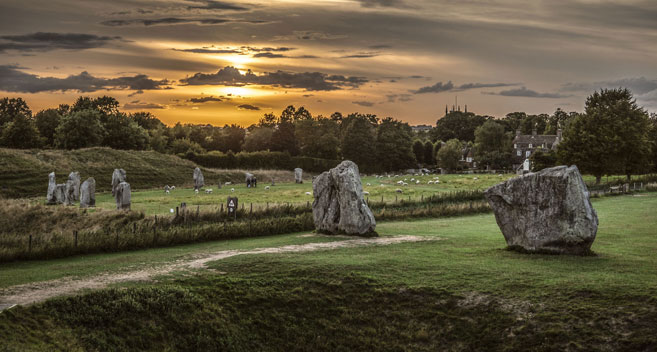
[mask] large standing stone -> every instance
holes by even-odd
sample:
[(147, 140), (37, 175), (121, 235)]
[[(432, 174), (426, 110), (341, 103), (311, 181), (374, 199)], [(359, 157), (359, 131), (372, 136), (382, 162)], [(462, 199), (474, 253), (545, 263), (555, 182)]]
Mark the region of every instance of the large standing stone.
[(80, 185), (81, 181), (79, 172), (75, 171), (70, 173), (67, 181), (71, 181), (69, 186), (73, 189), (69, 192), (67, 189), (67, 194), (72, 194), (72, 201), (79, 201), (80, 197)]
[(247, 187), (257, 187), (257, 180), (255, 176), (251, 173), (246, 172), (245, 175), (245, 179)]
[(54, 195), (54, 203), (52, 204), (62, 204), (66, 202), (66, 184), (57, 184), (55, 188)]
[(298, 183), (303, 183), (302, 177), (303, 171), (301, 168), (296, 168), (294, 169), (295, 177), (295, 182)]
[(120, 182), (116, 188), (115, 198), (116, 202), (117, 209), (121, 210), (125, 209), (126, 210), (130, 210), (131, 200), (131, 193), (130, 184), (124, 182)]
[(314, 223), (317, 230), (324, 233), (340, 233), (364, 235), (374, 233), (376, 225), (375, 219), (363, 197), (362, 185), (357, 165), (351, 161), (344, 161), (336, 167), (319, 175), (313, 182), (313, 191), (314, 195), (313, 210)]
[(193, 176), (194, 184), (194, 189), (196, 190), (200, 190), (204, 185), (204, 177), (201, 171), (197, 166), (194, 170)]
[(96, 183), (94, 178), (92, 176), (82, 183), (80, 190), (80, 207), (82, 208), (95, 207), (95, 187)]
[(57, 203), (55, 193), (57, 185), (56, 183), (56, 179), (55, 172), (51, 172), (48, 176), (49, 180), (47, 192), (47, 196), (46, 200), (47, 204), (55, 204)]
[(69, 180), (66, 181), (65, 186), (65, 205), (73, 205), (73, 204), (75, 200), (75, 195), (74, 191), (75, 187), (75, 181), (69, 179)]
[(558, 166), (514, 178), (491, 187), (485, 191), (485, 196), (494, 211), (496, 219), (509, 247), (513, 249), (520, 249), (531, 252), (541, 252), (563, 254), (584, 254), (588, 253), (596, 235), (598, 223), (597, 215), (591, 204), (587, 188), (576, 166)]
[(123, 169), (116, 169), (113, 171), (112, 178), (112, 195), (116, 197), (116, 191), (119, 184), (123, 182), (126, 182), (126, 171)]

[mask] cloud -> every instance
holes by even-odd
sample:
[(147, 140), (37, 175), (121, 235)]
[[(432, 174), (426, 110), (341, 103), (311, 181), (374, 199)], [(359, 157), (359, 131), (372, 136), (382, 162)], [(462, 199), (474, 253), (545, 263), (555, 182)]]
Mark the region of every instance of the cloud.
[(353, 104), (359, 105), (365, 107), (370, 107), (374, 105), (374, 103), (373, 102), (365, 101), (352, 101)]
[[(295, 50), (295, 48), (287, 47), (250, 47), (252, 46), (230, 47), (218, 48), (214, 46), (207, 47), (196, 48), (186, 49), (171, 49), (176, 51), (196, 53), (207, 54), (234, 54), (247, 55), (252, 53), (256, 53), (253, 57), (268, 57), (265, 55), (273, 55), (272, 52), (285, 52)], [(261, 56), (254, 56), (256, 55), (263, 55)]]
[(329, 40), (347, 38), (347, 35), (336, 35), (323, 32), (307, 31), (293, 31), (291, 35), (280, 35), (274, 36), (272, 40), (289, 40), (293, 39), (304, 40)]
[(211, 96), (205, 96), (207, 97), (192, 98), (188, 100), (187, 101), (187, 102), (196, 103), (217, 102), (219, 102), (224, 101), (220, 98), (219, 98)]
[(256, 111), (260, 110), (260, 108), (256, 106), (249, 104), (241, 104), (243, 105), (239, 105), (238, 108), (240, 110), (251, 110)]
[(373, 57), (380, 56), (380, 53), (357, 53), (359, 54), (354, 54), (342, 56), (339, 58), (369, 58)]
[(380, 44), (378, 45), (372, 45), (368, 46), (368, 48), (375, 49), (388, 49), (393, 47), (390, 45), (384, 44)]
[(202, 5), (191, 5), (186, 8), (189, 9), (194, 9), (215, 10), (229, 10), (244, 11), (249, 10), (249, 8), (229, 3), (221, 1), (211, 0), (191, 0), (198, 3), (202, 3)]
[(400, 8), (409, 8), (410, 6), (406, 4), (403, 0), (357, 0), (362, 7), (369, 8), (379, 7)]
[(127, 110), (151, 109), (164, 109), (167, 107), (165, 106), (160, 104), (154, 103), (141, 102), (138, 100), (129, 103), (123, 104), (123, 108)]
[(556, 93), (540, 93), (533, 90), (528, 89), (524, 87), (514, 89), (502, 91), (497, 93), (493, 92), (484, 92), (483, 94), (493, 95), (497, 95), (511, 97), (521, 97), (542, 98), (561, 98), (570, 97), (570, 95), (564, 95)]
[(232, 23), (257, 24), (263, 24), (270, 23), (269, 21), (261, 20), (247, 20), (241, 19), (219, 18), (190, 18), (168, 17), (167, 18), (147, 19), (109, 20), (99, 23), (105, 26), (117, 27), (120, 26), (126, 26), (141, 25), (146, 26), (169, 25), (189, 24), (206, 25), (220, 25)]
[[(462, 91), (471, 89), (484, 88), (501, 87), (514, 86), (519, 84), (517, 83), (467, 83), (457, 86), (455, 86), (450, 80), (446, 83), (439, 82), (431, 86), (422, 87), (412, 92), (416, 94), (431, 93), (438, 93), (448, 91)], [(422, 78), (422, 76), (411, 76), (411, 78)]]
[(404, 102), (410, 101), (412, 100), (412, 96), (409, 94), (388, 94), (390, 95), (386, 95), (387, 101), (387, 102), (392, 103), (397, 101)]
[(125, 76), (113, 78), (103, 78), (95, 77), (85, 71), (77, 75), (71, 75), (65, 78), (47, 77), (40, 77), (36, 75), (23, 72), (20, 67), (12, 65), (0, 65), (0, 90), (11, 92), (33, 93), (49, 91), (67, 91), (92, 92), (100, 90), (111, 89), (148, 90), (165, 89), (171, 83), (166, 80), (154, 80), (145, 75), (141, 74), (133, 76)]
[(626, 78), (613, 81), (604, 81), (584, 83), (568, 83), (562, 86), (561, 91), (573, 92), (575, 91), (592, 92), (604, 88), (617, 88), (621, 87), (630, 89), (633, 93), (641, 95), (657, 90), (657, 80), (651, 80), (644, 77), (638, 78)]
[(304, 59), (317, 58), (317, 56), (311, 55), (289, 56), (290, 55), (271, 53), (273, 52), (260, 52), (262, 53), (257, 53), (252, 56), (252, 57), (257, 58), (287, 58)]
[(357, 88), (369, 81), (363, 77), (336, 75), (330, 75), (318, 72), (311, 72), (297, 73), (281, 71), (271, 72), (265, 72), (259, 75), (255, 74), (250, 70), (243, 74), (237, 69), (231, 66), (227, 66), (214, 73), (210, 74), (198, 73), (192, 76), (179, 80), (183, 85), (221, 85), (232, 86), (255, 85), (262, 85), (289, 88), (300, 88), (310, 91), (325, 91), (338, 90), (348, 88)]
[(90, 34), (74, 33), (37, 32), (35, 33), (20, 35), (8, 35), (0, 36), (0, 53), (9, 50), (14, 50), (23, 52), (40, 51), (48, 51), (62, 49), (73, 50), (77, 50), (95, 48), (104, 46), (113, 41), (122, 39), (117, 36), (99, 36)]

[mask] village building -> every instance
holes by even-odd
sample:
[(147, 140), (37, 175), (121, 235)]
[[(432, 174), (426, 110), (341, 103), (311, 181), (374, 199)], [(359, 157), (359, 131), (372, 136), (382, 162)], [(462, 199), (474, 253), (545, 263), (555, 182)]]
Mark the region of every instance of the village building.
[(547, 150), (556, 150), (557, 146), (562, 140), (562, 130), (559, 128), (556, 135), (538, 135), (537, 132), (536, 127), (534, 127), (531, 135), (522, 135), (520, 129), (516, 130), (516, 135), (513, 141), (512, 164), (513, 169), (516, 171), (523, 167), (525, 160), (530, 158), (533, 153), (540, 148)]

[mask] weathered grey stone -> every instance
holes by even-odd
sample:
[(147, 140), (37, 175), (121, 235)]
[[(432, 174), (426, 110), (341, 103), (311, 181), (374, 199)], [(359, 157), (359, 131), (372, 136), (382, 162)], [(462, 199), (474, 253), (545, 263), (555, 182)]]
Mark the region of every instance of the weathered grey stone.
[(72, 196), (71, 200), (74, 201), (79, 201), (80, 197), (80, 189), (81, 181), (79, 172), (75, 171), (76, 172), (71, 172), (69, 175), (68, 180), (71, 181), (70, 185), (73, 189), (69, 192), (67, 189), (67, 194), (72, 194)]
[(96, 183), (94, 178), (92, 176), (82, 183), (80, 190), (80, 207), (82, 208), (95, 207), (95, 189)]
[(65, 205), (73, 205), (75, 198), (74, 190), (75, 186), (75, 181), (71, 180), (67, 180), (65, 184)]
[(539, 252), (563, 254), (585, 254), (589, 252), (596, 235), (598, 224), (597, 215), (591, 204), (587, 188), (576, 166), (559, 166), (516, 177), (491, 187), (485, 191), (485, 196), (494, 211), (497, 222), (510, 248), (533, 252)]
[(194, 169), (193, 177), (194, 183), (194, 189), (196, 190), (200, 190), (204, 185), (204, 177), (200, 169), (198, 167)]
[(55, 196), (56, 186), (57, 188), (55, 172), (51, 172), (49, 175), (49, 180), (47, 194), (46, 202), (51, 205), (53, 204), (57, 204), (57, 201)]
[(247, 187), (256, 187), (257, 185), (257, 178), (251, 173), (247, 173), (249, 172), (245, 173), (245, 179)]
[(130, 210), (131, 200), (131, 189), (129, 184), (125, 182), (120, 182), (116, 188), (115, 197), (117, 209), (124, 210)]
[(66, 201), (66, 184), (57, 184), (55, 188), (54, 195), (54, 203), (52, 204), (64, 204)]
[(301, 168), (296, 168), (294, 169), (295, 177), (295, 182), (298, 183), (303, 183), (302, 177), (303, 171)]
[(316, 229), (320, 232), (336, 234), (334, 233), (356, 234), (361, 235), (374, 233), (376, 225), (375, 219), (363, 197), (363, 191), (358, 168), (356, 164), (350, 161), (344, 161), (336, 167), (319, 175), (313, 182), (313, 192), (314, 196), (313, 209), (313, 216)]
[(116, 192), (118, 185), (122, 182), (126, 182), (126, 171), (123, 169), (116, 169), (113, 171), (112, 178), (112, 195), (116, 197)]

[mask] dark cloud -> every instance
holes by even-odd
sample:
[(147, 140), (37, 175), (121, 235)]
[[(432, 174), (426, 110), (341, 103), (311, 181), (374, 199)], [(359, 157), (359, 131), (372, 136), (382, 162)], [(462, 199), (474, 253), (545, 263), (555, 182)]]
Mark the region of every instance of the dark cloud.
[(307, 31), (293, 31), (291, 35), (278, 35), (273, 37), (273, 40), (289, 40), (293, 39), (304, 40), (329, 40), (347, 38), (347, 35), (339, 35), (331, 34), (323, 32)]
[(168, 17), (167, 18), (145, 19), (109, 20), (101, 22), (102, 25), (114, 27), (121, 26), (126, 26), (141, 25), (146, 26), (169, 25), (189, 24), (208, 25), (221, 25), (230, 23), (261, 24), (270, 23), (269, 21), (259, 20), (229, 19), (231, 18), (190, 18)]
[(229, 10), (244, 11), (249, 10), (249, 8), (221, 1), (211, 0), (192, 0), (203, 5), (191, 5), (186, 8), (191, 9), (195, 9), (216, 10)]
[(378, 53), (357, 53), (359, 54), (354, 54), (342, 56), (339, 58), (368, 58), (375, 57), (381, 55)]
[(493, 92), (485, 92), (484, 94), (505, 96), (510, 97), (521, 97), (542, 98), (562, 98), (569, 97), (569, 95), (564, 95), (556, 93), (540, 93), (533, 90), (527, 89), (525, 86), (520, 88), (513, 89), (502, 91), (497, 93)]
[(317, 58), (317, 56), (311, 55), (290, 56), (290, 55), (271, 53), (273, 52), (260, 52), (262, 53), (257, 53), (252, 56), (252, 57), (257, 58), (289, 58), (304, 59), (308, 59)]
[(365, 101), (352, 101), (352, 103), (360, 106), (367, 107), (371, 107), (375, 104), (373, 102)]
[(231, 54), (233, 53), (238, 54), (242, 54), (242, 52), (236, 49), (222, 49), (202, 48), (194, 48), (190, 49), (172, 49), (172, 50), (184, 52), (198, 53), (207, 54)]
[(392, 103), (397, 101), (404, 102), (410, 101), (413, 100), (411, 95), (409, 94), (388, 94), (390, 95), (386, 95), (387, 101), (387, 102)]
[(22, 68), (12, 65), (0, 65), (0, 90), (11, 92), (33, 93), (49, 91), (68, 91), (91, 92), (108, 89), (126, 89), (139, 91), (144, 90), (166, 89), (169, 84), (168, 80), (154, 80), (143, 74), (132, 76), (127, 76), (112, 78), (103, 78), (95, 77), (85, 71), (77, 75), (71, 75), (65, 78), (47, 77), (41, 77), (21, 71)]
[(207, 97), (192, 98), (188, 100), (187, 101), (187, 102), (196, 103), (217, 102), (219, 102), (224, 101), (220, 98), (219, 98), (211, 96), (205, 96)]
[(227, 66), (214, 73), (210, 74), (198, 73), (190, 77), (180, 80), (183, 85), (225, 85), (229, 86), (258, 85), (264, 85), (288, 88), (301, 88), (310, 91), (328, 91), (349, 88), (356, 88), (369, 81), (363, 77), (336, 75), (330, 75), (318, 72), (313, 72), (295, 73), (282, 71), (270, 72), (266, 72), (260, 75), (256, 75), (250, 70), (243, 74), (237, 69), (231, 66)]
[[(438, 93), (448, 91), (460, 91), (472, 89), (483, 88), (501, 87), (514, 86), (519, 84), (517, 83), (467, 83), (457, 86), (456, 86), (450, 81), (444, 84), (441, 81), (431, 86), (426, 86), (412, 92), (416, 94), (429, 93)], [(413, 78), (420, 78), (423, 76), (410, 76)]]
[(564, 85), (561, 89), (562, 91), (573, 92), (577, 91), (590, 92), (604, 88), (617, 88), (621, 87), (630, 89), (633, 93), (641, 95), (657, 90), (657, 80), (651, 80), (644, 77), (638, 78), (628, 78), (612, 81), (605, 81), (585, 83), (569, 83)]
[(142, 102), (138, 100), (137, 100), (129, 103), (123, 104), (123, 108), (127, 110), (152, 109), (164, 109), (167, 107), (162, 104)]
[(243, 104), (238, 106), (238, 109), (243, 110), (251, 110), (256, 111), (260, 110), (260, 108), (256, 106), (249, 104)]
[(372, 45), (368, 46), (368, 48), (373, 49), (388, 49), (393, 47), (390, 45), (384, 44), (380, 44), (378, 45)]
[(186, 52), (208, 54), (235, 54), (246, 55), (252, 53), (256, 53), (253, 57), (269, 57), (268, 55), (274, 52), (285, 52), (295, 50), (295, 48), (287, 47), (253, 47), (249, 46), (233, 47), (234, 48), (228, 47), (220, 48), (213, 46), (208, 47), (197, 48), (187, 49), (173, 49), (171, 50)]
[(379, 7), (402, 8), (409, 8), (410, 6), (406, 4), (403, 0), (357, 0), (361, 5), (363, 7), (370, 8)]
[(0, 36), (0, 52), (11, 50), (26, 52), (33, 51), (48, 51), (60, 49), (77, 50), (95, 48), (104, 46), (113, 41), (122, 39), (117, 36), (99, 36), (91, 34), (69, 33), (35, 32), (35, 33), (20, 35), (10, 35)]

